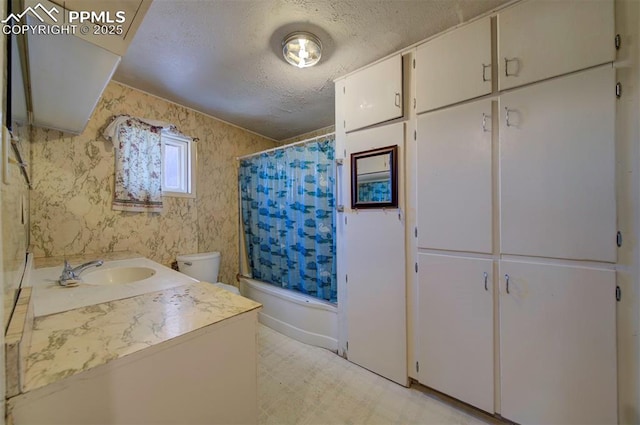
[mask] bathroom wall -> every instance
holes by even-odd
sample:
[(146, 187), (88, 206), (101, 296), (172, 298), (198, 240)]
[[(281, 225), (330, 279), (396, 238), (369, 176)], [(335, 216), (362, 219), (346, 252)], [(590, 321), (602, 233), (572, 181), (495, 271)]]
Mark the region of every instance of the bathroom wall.
[[(219, 280), (234, 284), (238, 266), (238, 202), (236, 157), (276, 146), (276, 142), (198, 112), (112, 81), (107, 87), (84, 132), (75, 136), (52, 130), (35, 129), (31, 147), (32, 156), (33, 190), (31, 194), (31, 239), (36, 257), (99, 253), (126, 250), (134, 251), (168, 266), (178, 254), (215, 250), (223, 252)], [(111, 115), (128, 114), (134, 116), (171, 122), (185, 134), (198, 139), (197, 199), (165, 197), (163, 213), (130, 213), (111, 210), (114, 181), (114, 152), (111, 144), (100, 135)]]
[[(28, 232), (29, 190), (25, 180), (21, 173), (19, 167), (14, 163), (8, 164), (9, 178), (8, 183), (0, 183), (0, 193), (2, 216), (2, 270), (4, 313), (4, 323), (6, 327), (21, 279), (26, 259), (26, 254), (28, 243)], [(23, 160), (29, 163), (29, 153), (30, 147), (29, 134), (26, 128), (17, 128), (13, 134), (18, 136)], [(10, 158), (15, 161), (16, 157), (10, 149)]]
[(335, 131), (335, 127), (336, 126), (332, 125), (296, 136), (282, 140), (279, 143), (283, 145), (293, 143), (315, 137), (324, 135)]
[(640, 50), (640, 3), (636, 0), (615, 0), (616, 32), (620, 34), (622, 42), (615, 64), (617, 81), (621, 83), (624, 91), (616, 103), (616, 149), (618, 229), (622, 235), (622, 246), (618, 249), (617, 274), (617, 285), (621, 288), (622, 298), (617, 304), (618, 376), (619, 424), (640, 424), (640, 244), (640, 178), (640, 120)]
[[(0, 273), (3, 292), (3, 301), (0, 305), (0, 317), (5, 317), (5, 312), (6, 288), (9, 284), (5, 276), (4, 255), (5, 250), (4, 245), (3, 231), (4, 225), (4, 214), (0, 206), (0, 241), (1, 239), (0, 248)], [(5, 408), (6, 404), (5, 399), (6, 391), (5, 384), (6, 380), (5, 373), (5, 366), (4, 348), (0, 352), (0, 424), (5, 424)], [(0, 116), (4, 117), (6, 112), (5, 107), (5, 99), (7, 82), (6, 73), (2, 73), (2, 86), (0, 89)], [(0, 69), (5, 70), (5, 42), (0, 47)], [(3, 322), (3, 330), (0, 334), (0, 346), (4, 346), (5, 342), (6, 319)], [(4, 176), (4, 171), (7, 166), (4, 160), (0, 160), (0, 176)], [(5, 2), (0, 2), (0, 16), (4, 16), (5, 12)], [(0, 188), (0, 204), (4, 206), (3, 195)], [(0, 186), (4, 187), (4, 183), (0, 181)], [(0, 138), (0, 146), (2, 145)]]

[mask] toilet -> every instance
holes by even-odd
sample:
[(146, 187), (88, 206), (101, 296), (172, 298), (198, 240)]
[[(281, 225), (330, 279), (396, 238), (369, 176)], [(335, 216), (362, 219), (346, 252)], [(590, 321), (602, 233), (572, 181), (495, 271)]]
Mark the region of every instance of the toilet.
[(181, 272), (200, 281), (209, 282), (221, 288), (229, 291), (235, 294), (240, 295), (238, 288), (224, 283), (217, 282), (221, 256), (220, 252), (210, 252), (204, 253), (177, 255), (178, 270)]

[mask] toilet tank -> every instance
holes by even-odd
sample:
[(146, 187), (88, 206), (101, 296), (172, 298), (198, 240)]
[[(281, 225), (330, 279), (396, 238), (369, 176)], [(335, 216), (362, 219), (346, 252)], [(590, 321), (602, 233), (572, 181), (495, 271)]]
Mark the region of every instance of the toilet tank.
[(220, 252), (207, 252), (209, 253), (186, 254), (177, 256), (178, 270), (183, 273), (200, 281), (215, 283), (217, 282), (221, 256)]

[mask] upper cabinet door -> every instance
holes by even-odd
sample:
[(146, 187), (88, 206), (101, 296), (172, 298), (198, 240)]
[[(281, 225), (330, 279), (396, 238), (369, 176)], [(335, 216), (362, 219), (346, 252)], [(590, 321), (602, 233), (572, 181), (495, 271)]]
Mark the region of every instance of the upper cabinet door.
[(575, 1), (535, 0), (516, 4), (498, 14), (498, 53), (499, 89), (503, 90), (613, 61), (615, 57), (614, 36), (614, 0)]
[(491, 116), (492, 104), (490, 100), (479, 100), (474, 102), (424, 114), (418, 117), (418, 132), (417, 197), (418, 247), (425, 248), (486, 253), (492, 253), (492, 159)]
[[(75, 36), (107, 50), (119, 56), (124, 56), (153, 0), (112, 0), (106, 1), (84, 0), (24, 0), (24, 9), (30, 8), (34, 10), (41, 8), (52, 11), (53, 15), (42, 13), (38, 16), (46, 23), (51, 25), (63, 22), (78, 26)], [(94, 13), (98, 18), (89, 20), (84, 17), (82, 22), (79, 17), (79, 13)], [(84, 28), (88, 31), (79, 31)], [(55, 17), (57, 21), (51, 19)]]
[(402, 74), (402, 56), (398, 54), (379, 63), (375, 64), (347, 77), (345, 85), (345, 128), (347, 132), (359, 129), (383, 122), (398, 118), (403, 117)]
[(447, 33), (418, 47), (416, 55), (416, 86), (417, 94), (416, 103), (417, 113), (423, 112), (491, 93), (491, 27), (490, 18), (488, 17)]
[(500, 157), (501, 253), (569, 259), (616, 262), (615, 143), (615, 70), (609, 65), (542, 83), (529, 86), (500, 96)]
[(105, 88), (109, 82), (121, 58), (115, 54), (92, 44), (71, 34), (60, 34), (53, 36), (42, 34), (27, 34), (28, 45), (29, 71), (33, 109), (33, 122), (35, 126), (55, 129), (74, 134), (78, 134), (83, 132)]

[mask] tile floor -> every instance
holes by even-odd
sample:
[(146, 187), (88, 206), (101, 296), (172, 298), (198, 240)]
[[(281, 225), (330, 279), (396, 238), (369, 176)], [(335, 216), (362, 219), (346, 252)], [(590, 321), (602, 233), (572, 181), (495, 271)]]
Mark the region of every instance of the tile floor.
[(495, 419), (465, 407), (460, 410), (442, 402), (432, 395), (415, 388), (405, 388), (347, 361), (328, 350), (303, 344), (260, 324), (258, 330), (258, 395), (260, 424), (444, 424), (477, 425), (496, 423)]

